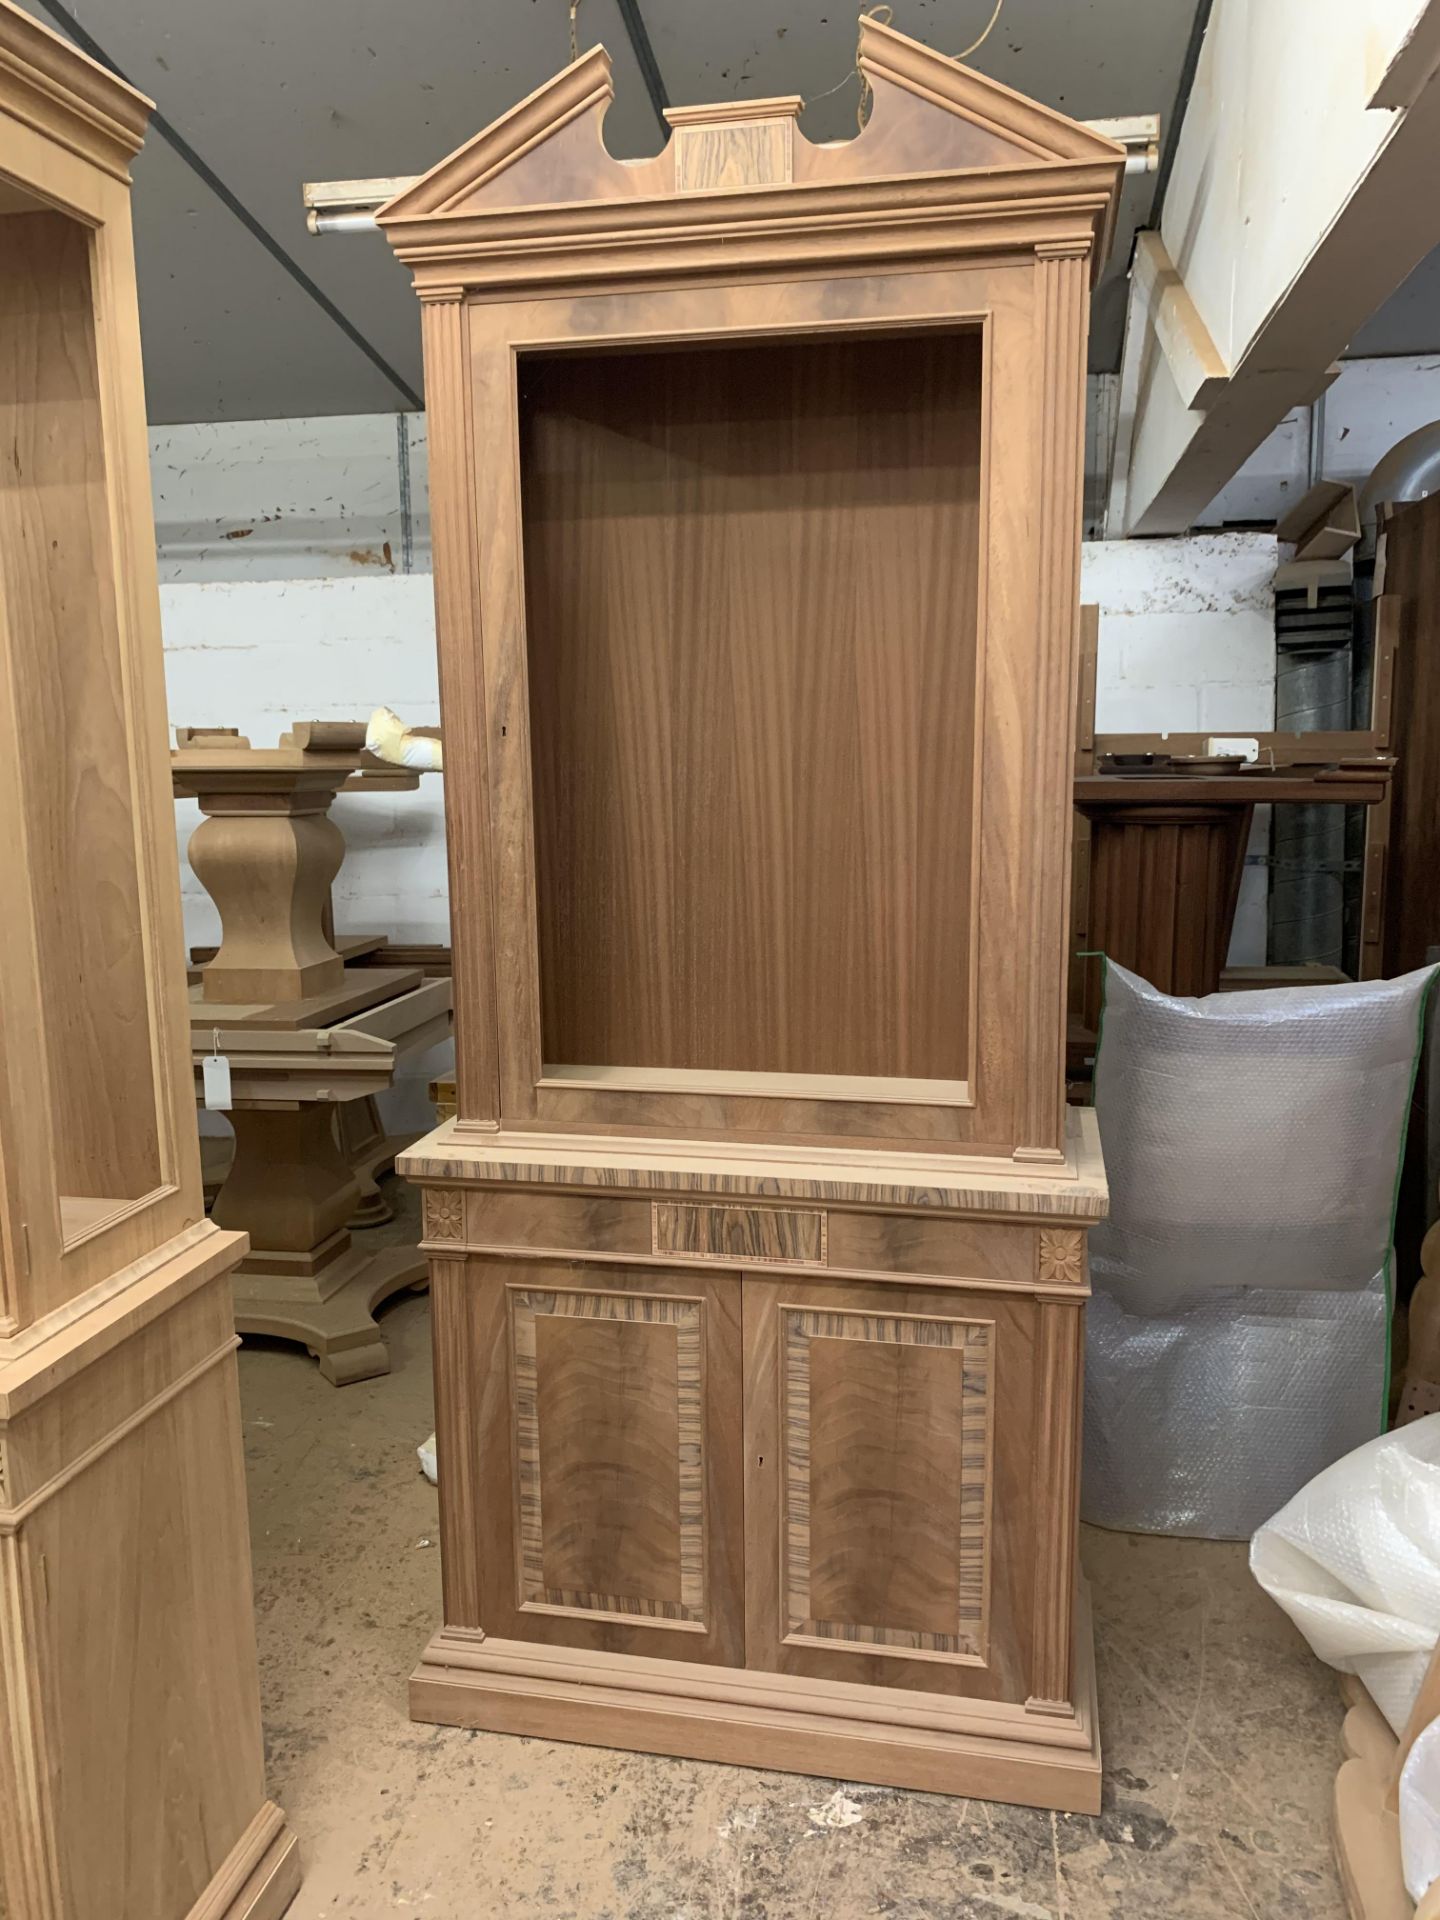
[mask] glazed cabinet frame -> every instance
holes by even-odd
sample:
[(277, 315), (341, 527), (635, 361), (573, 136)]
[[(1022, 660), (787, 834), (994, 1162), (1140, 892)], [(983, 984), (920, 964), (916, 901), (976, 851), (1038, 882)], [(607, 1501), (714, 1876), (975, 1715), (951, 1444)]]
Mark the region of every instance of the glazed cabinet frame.
[[(1038, 259), (1031, 257), (906, 275), (816, 277), (787, 288), (780, 320), (775, 288), (739, 286), (704, 301), (705, 325), (688, 291), (623, 292), (584, 298), (431, 308), (427, 329), (459, 331), (475, 447), (514, 448), (514, 460), (478, 461), (471, 470), (484, 638), (483, 694), (467, 721), (484, 739), (488, 783), (452, 782), (450, 808), (463, 844), (488, 835), (496, 927), (493, 1061), (476, 1056), (488, 1037), (470, 1027), (460, 1042), (470, 1088), (476, 1068), (494, 1088), (488, 1103), (508, 1127), (571, 1132), (598, 1129), (926, 1144), (1041, 1163), (1062, 1157), (1059, 1074), (1037, 1065), (1029, 1076), (1015, 1072), (1014, 1034), (1030, 1031), (1030, 1058), (1056, 1058), (1061, 987), (1053, 938), (1014, 944), (1012, 901), (1046, 902), (1047, 852), (1068, 833), (1057, 756), (1040, 748), (1046, 731), (1025, 721), (1043, 692), (1047, 653), (1055, 656), (1060, 707), (1072, 697), (1067, 665), (1074, 626), (1047, 616), (1043, 575), (1007, 567), (1006, 556), (1046, 538), (1046, 518), (1078, 527), (1079, 472), (1052, 472), (1035, 361), (1069, 382), (1082, 377), (1084, 256)], [(971, 951), (956, 976), (965, 981), (971, 1070), (962, 1084), (917, 1080), (887, 1092), (887, 1082), (826, 1086), (823, 1077), (616, 1071), (589, 1079), (557, 1075), (542, 1056), (523, 546), (517, 485), (520, 362), (529, 354), (700, 343), (818, 342), (867, 333), (883, 338), (919, 330), (981, 333), (980, 541), (971, 848)], [(471, 638), (441, 632), (447, 686), (475, 687)], [(1036, 794), (1051, 794), (1041, 832), (1027, 832)], [(451, 655), (461, 645), (470, 668), (462, 675)], [(461, 1119), (487, 1117), (462, 1098)], [(1028, 760), (1022, 779), (1013, 777), (1017, 753)]]
[[(94, 617), (113, 660), (119, 706), (119, 734), (107, 743), (129, 820), (138, 907), (136, 968), (144, 983), (158, 1178), (150, 1190), (121, 1201), (78, 1231), (63, 1233), (56, 1179), (57, 1145), (66, 1122), (67, 1089), (47, 1058), (43, 1018), (47, 988), (30, 907), (6, 915), (0, 929), (0, 1021), (5, 1037), (0, 1098), (0, 1339), (40, 1322), (201, 1219), (187, 1023), (173, 957), (183, 946), (175, 838), (146, 830), (170, 809), (165, 704), (139, 334), (133, 291), (135, 272), (126, 148), (138, 147), (145, 118), (91, 133), (71, 126), (62, 145), (46, 131), (48, 83), (74, 84), (36, 34), (26, 49), (45, 63), (37, 82), (13, 72), (0, 175), (26, 203), (48, 209), (85, 231), (105, 511), (93, 544)], [(44, 849), (27, 837), (24, 788), (33, 771), (22, 754), (0, 767), (0, 819), (13, 860), (31, 888), (45, 888)], [(31, 638), (24, 605), (8, 600), (0, 577), (0, 730), (16, 738), (17, 682)], [(72, 804), (94, 810), (96, 797), (81, 790)], [(34, 86), (34, 120), (28, 120), (28, 86)]]
[[(380, 210), (379, 223), (413, 273), (421, 301), (428, 395), (438, 643), (447, 734), (447, 820), (453, 892), (470, 906), (455, 927), (458, 1135), (504, 1130), (803, 1142), (840, 1148), (908, 1147), (1044, 1169), (1064, 1163), (1063, 1036), (1070, 818), (1066, 745), (1075, 690), (1086, 320), (1089, 285), (1112, 222), (1120, 149), (864, 18), (860, 59), (876, 95), (873, 119), (850, 145), (811, 150), (793, 125), (798, 101), (676, 111), (671, 145), (653, 161), (624, 165), (608, 158), (599, 127), (612, 90), (604, 51), (597, 48)], [(969, 952), (956, 956), (957, 997), (968, 1007), (968, 1071), (937, 1080), (755, 1072), (546, 1061), (542, 1043), (519, 389), (525, 357), (810, 341), (968, 329), (982, 330), (979, 570), (973, 739), (957, 743), (972, 794)], [(708, 169), (728, 141), (733, 151), (717, 176)]]
[(194, 1114), (128, 170), (143, 141), (152, 103), (7, 0), (0, 0), (0, 656), (0, 817), (13, 893), (0, 923), (0, 1908), (14, 1920), (278, 1920), (300, 1882), (297, 1841), (266, 1791), (231, 1275), (247, 1243), (204, 1219)]

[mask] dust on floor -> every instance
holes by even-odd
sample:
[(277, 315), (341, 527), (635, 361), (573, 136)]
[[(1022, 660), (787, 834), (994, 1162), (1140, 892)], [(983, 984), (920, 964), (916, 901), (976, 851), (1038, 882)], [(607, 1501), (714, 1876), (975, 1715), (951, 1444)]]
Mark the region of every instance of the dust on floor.
[[(427, 1300), (405, 1295), (383, 1318), (395, 1365), (388, 1378), (333, 1390), (300, 1349), (249, 1343), (240, 1355), (270, 1786), (300, 1836), (306, 1877), (291, 1920), (349, 1920), (413, 1914), (432, 1920), (918, 1920), (1344, 1920), (1345, 1907), (1329, 1852), (1328, 1814), (1341, 1715), (1334, 1679), (1248, 1578), (1243, 1547), (1087, 1532), (1082, 1546), (1095, 1604), (1106, 1802), (1099, 1820), (777, 1774), (416, 1725), (406, 1718), (405, 1681), (440, 1613), (436, 1500), (413, 1451), (433, 1427)], [(366, 1240), (405, 1238), (405, 1218)]]

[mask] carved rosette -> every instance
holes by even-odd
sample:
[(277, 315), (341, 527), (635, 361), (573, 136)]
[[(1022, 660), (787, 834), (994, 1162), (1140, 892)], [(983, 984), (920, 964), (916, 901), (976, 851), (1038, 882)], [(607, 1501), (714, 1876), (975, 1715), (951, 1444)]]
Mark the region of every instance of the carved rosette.
[(1076, 1285), (1082, 1284), (1084, 1271), (1084, 1250), (1082, 1234), (1078, 1230), (1041, 1228), (1039, 1236), (1037, 1278), (1042, 1283)]
[(424, 1236), (427, 1240), (463, 1241), (465, 1224), (464, 1194), (462, 1190), (450, 1189), (426, 1189), (423, 1198), (423, 1214)]

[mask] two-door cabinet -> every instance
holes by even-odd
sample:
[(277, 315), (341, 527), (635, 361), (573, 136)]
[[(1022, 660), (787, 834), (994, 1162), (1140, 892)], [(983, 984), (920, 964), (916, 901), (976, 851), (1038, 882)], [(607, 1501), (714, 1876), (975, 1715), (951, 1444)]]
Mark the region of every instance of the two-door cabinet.
[(0, 927), (0, 1911), (10, 1920), (276, 1920), (300, 1882), (295, 1842), (265, 1786), (230, 1274), (246, 1243), (204, 1219), (194, 1120), (130, 209), (129, 162), (142, 143), (150, 102), (6, 1), (0, 0), (0, 820), (7, 887)]
[(1093, 1810), (1100, 1787), (1088, 1640), (1074, 1564), (1086, 1230), (1106, 1204), (1089, 1118), (1066, 1119), (1062, 1072), (1085, 348), (1089, 284), (1108, 243), (1123, 155), (1115, 145), (866, 17), (859, 50), (874, 112), (854, 141), (811, 146), (793, 98), (671, 110), (669, 144), (650, 161), (616, 162), (602, 142), (610, 63), (598, 47), (395, 198), (378, 218), (422, 298), (455, 955), (458, 1114), (401, 1162), (422, 1185), (435, 1300), (445, 1617), (411, 1688), (416, 1716)]

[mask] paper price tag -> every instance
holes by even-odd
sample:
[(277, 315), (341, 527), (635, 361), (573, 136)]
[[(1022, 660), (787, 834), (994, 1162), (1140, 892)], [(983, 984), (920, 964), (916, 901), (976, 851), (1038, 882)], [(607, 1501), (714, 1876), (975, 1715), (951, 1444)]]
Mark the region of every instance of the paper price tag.
[(204, 1103), (207, 1110), (229, 1110), (231, 1103), (231, 1071), (229, 1059), (218, 1052), (218, 1030), (214, 1036), (213, 1053), (202, 1060), (202, 1072)]

